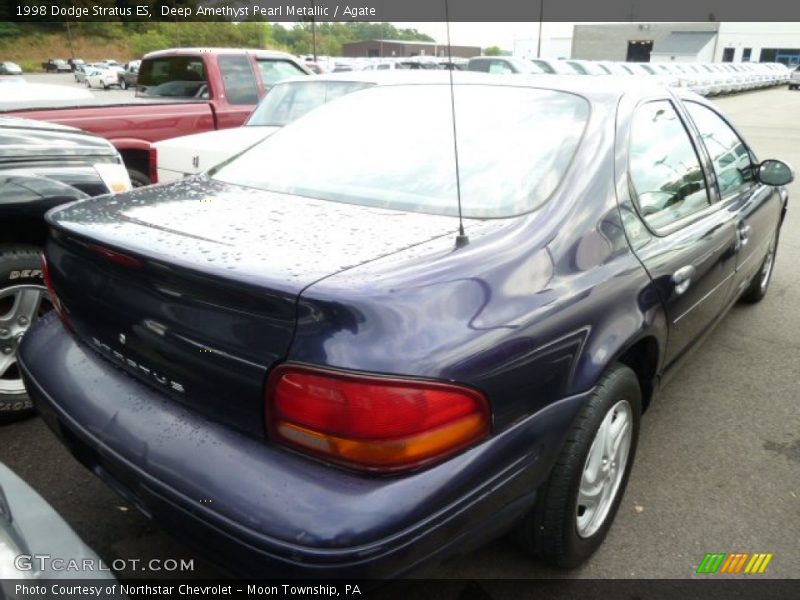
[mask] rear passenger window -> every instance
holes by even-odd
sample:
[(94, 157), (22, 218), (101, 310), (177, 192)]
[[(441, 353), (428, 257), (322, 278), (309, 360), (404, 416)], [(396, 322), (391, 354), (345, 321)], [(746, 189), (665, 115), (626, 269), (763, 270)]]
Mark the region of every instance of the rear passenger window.
[(496, 74), (508, 74), (513, 72), (509, 65), (504, 62), (500, 61), (493, 61), (489, 67), (489, 73)]
[(721, 197), (724, 198), (738, 193), (750, 187), (755, 181), (755, 175), (749, 150), (735, 132), (719, 115), (709, 108), (693, 102), (684, 102), (685, 106), (698, 130), (708, 153), (711, 158)]
[(644, 104), (637, 109), (632, 120), (629, 154), (629, 174), (639, 212), (651, 227), (657, 230), (662, 229), (677, 221), (709, 207), (710, 203), (705, 179), (700, 162), (686, 130), (672, 104), (666, 100)]
[(258, 60), (258, 64), (265, 90), (269, 91), (276, 83), (287, 78), (306, 74), (303, 70), (296, 65), (286, 60), (279, 60), (264, 59)]
[(220, 55), (217, 61), (222, 75), (223, 85), (228, 102), (235, 105), (257, 104), (258, 100), (258, 93), (254, 76), (249, 57), (242, 55)]

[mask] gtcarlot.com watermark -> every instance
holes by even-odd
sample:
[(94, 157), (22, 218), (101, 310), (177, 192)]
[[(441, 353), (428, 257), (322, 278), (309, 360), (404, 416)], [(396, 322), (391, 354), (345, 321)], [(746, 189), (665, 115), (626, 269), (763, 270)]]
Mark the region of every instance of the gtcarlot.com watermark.
[(24, 572), (102, 572), (127, 572), (131, 571), (163, 573), (168, 572), (194, 572), (194, 559), (154, 559), (144, 560), (132, 558), (128, 559), (119, 558), (112, 561), (109, 565), (97, 558), (91, 558), (71, 559), (56, 557), (49, 554), (20, 554), (15, 557), (14, 565), (17, 570)]

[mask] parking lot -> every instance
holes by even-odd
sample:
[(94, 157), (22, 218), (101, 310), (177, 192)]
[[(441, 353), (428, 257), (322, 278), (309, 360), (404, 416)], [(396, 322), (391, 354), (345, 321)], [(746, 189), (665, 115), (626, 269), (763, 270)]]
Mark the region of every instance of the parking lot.
[[(85, 89), (85, 83), (80, 83), (76, 82), (74, 74), (70, 73), (27, 73), (23, 75), (25, 82), (39, 84), (50, 84), (63, 85), (80, 89)], [(124, 90), (114, 87), (107, 90), (99, 89), (94, 89), (90, 90), (98, 103), (106, 103), (111, 104), (130, 101), (135, 98), (134, 90)]]
[[(691, 357), (679, 376), (665, 388), (646, 414), (633, 473), (618, 516), (604, 545), (584, 567), (568, 572), (549, 570), (522, 553), (504, 539), (421, 575), (448, 578), (690, 578), (706, 552), (769, 552), (775, 554), (765, 576), (777, 578), (797, 577), (800, 554), (800, 418), (796, 388), (800, 377), (800, 322), (795, 311), (800, 302), (800, 212), (796, 207), (800, 184), (796, 181), (790, 189), (790, 210), (783, 229), (773, 281), (767, 298), (756, 306), (737, 306)], [(27, 481), (58, 510), (84, 540), (108, 562), (115, 559), (190, 558), (192, 553), (159, 530), (76, 462), (55, 439), (39, 418), (0, 427), (0, 459)], [(741, 130), (760, 158), (781, 158), (800, 168), (800, 128), (794, 117), (800, 104), (800, 94), (783, 87), (715, 99)], [(27, 81), (77, 85), (71, 75), (25, 75)], [(132, 92), (95, 90), (94, 94), (100, 101), (117, 102), (133, 97)], [(216, 576), (216, 569), (196, 557), (194, 576)]]

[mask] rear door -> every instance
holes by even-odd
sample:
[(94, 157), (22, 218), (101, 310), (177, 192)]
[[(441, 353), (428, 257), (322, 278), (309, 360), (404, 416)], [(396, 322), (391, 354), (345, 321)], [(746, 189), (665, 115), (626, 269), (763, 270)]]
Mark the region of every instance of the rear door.
[(758, 270), (776, 233), (782, 209), (782, 201), (776, 188), (761, 184), (756, 181), (757, 160), (740, 136), (721, 115), (710, 107), (690, 100), (684, 100), (683, 104), (692, 122), (712, 165), (715, 192), (727, 211), (734, 215), (737, 231), (737, 248), (736, 271), (733, 285), (735, 293), (740, 293)]
[(722, 313), (730, 301), (732, 281), (735, 268), (736, 232), (734, 214), (720, 209), (710, 188), (707, 167), (672, 99), (658, 98), (640, 103), (632, 109), (627, 134), (627, 191), (630, 196), (640, 232), (635, 238), (631, 234), (633, 227), (625, 227), (636, 254), (651, 276), (666, 311), (669, 333), (664, 365), (668, 367), (685, 353)]

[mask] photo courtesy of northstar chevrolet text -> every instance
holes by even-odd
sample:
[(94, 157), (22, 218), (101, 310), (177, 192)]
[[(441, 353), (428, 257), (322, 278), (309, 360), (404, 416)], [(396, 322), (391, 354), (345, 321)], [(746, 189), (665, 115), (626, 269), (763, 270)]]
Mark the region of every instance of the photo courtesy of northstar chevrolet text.
[(113, 1), (47, 2), (18, 0), (0, 10), (0, 598), (266, 597), (479, 598), (560, 597), (583, 590), (594, 597), (653, 596), (666, 587), (685, 598), (786, 597), (799, 593), (800, 524), (798, 376), (800, 223), (792, 206), (800, 145), (800, 7), (705, 0), (667, 7), (654, 1), (596, 4), (465, 0), (284, 3)]

